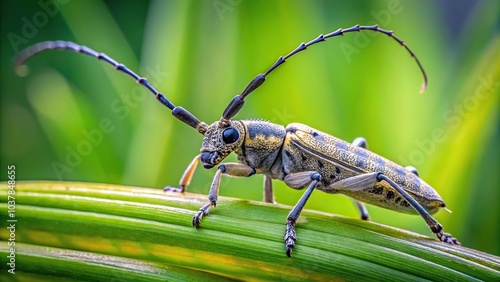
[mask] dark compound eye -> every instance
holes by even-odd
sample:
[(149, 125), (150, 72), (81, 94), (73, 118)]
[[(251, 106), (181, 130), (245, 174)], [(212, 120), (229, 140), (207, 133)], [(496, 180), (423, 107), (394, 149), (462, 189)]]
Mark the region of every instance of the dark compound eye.
[(239, 133), (236, 129), (232, 128), (228, 128), (223, 131), (222, 136), (224, 143), (229, 144), (231, 144), (235, 142), (239, 139)]

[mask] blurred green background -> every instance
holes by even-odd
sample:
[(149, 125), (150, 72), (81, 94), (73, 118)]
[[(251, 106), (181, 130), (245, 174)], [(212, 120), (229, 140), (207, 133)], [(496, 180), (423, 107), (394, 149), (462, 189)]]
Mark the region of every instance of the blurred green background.
[[(12, 57), (21, 49), (44, 40), (71, 40), (105, 53), (146, 77), (175, 104), (184, 106), (207, 124), (217, 120), (232, 97), (240, 92), (255, 75), (266, 70), (281, 55), (285, 55), (301, 43), (343, 27), (376, 24), (394, 31), (417, 55), (429, 75), (429, 87), (424, 95), (418, 94), (422, 80), (417, 65), (402, 47), (385, 36), (368, 31), (329, 39), (292, 58), (269, 76), (265, 84), (249, 97), (237, 119), (258, 118), (285, 125), (292, 122), (300, 122), (349, 141), (361, 135), (366, 138), (372, 151), (402, 164), (416, 166), (421, 176), (438, 191), (453, 214), (441, 210), (436, 216), (446, 229), (468, 247), (500, 255), (499, 168), (499, 107), (500, 55), (499, 19), (500, 1), (256, 1), (242, 0), (178, 1), (41, 1), (1, 1), (1, 167), (0, 180), (7, 180), (7, 165), (15, 164), (17, 180), (63, 180), (97, 182), (154, 187), (176, 185), (185, 168), (199, 150), (202, 138), (196, 131), (178, 121), (143, 88), (108, 65), (91, 58), (69, 52), (53, 51), (41, 54), (29, 60), (30, 74), (26, 77), (16, 77), (11, 64)], [(245, 179), (223, 178), (220, 195), (256, 200), (262, 199), (262, 175)], [(319, 192), (314, 193), (305, 208), (358, 217), (355, 207), (347, 197)], [(373, 221), (431, 235), (421, 218), (369, 206)], [(214, 172), (199, 166), (188, 191), (207, 194)], [(303, 193), (275, 181), (275, 201), (293, 206)]]

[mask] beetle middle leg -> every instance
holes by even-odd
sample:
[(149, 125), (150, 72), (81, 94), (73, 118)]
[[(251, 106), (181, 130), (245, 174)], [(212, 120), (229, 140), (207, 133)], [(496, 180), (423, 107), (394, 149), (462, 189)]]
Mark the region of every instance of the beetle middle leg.
[(213, 205), (215, 208), (218, 197), (221, 179), (222, 174), (226, 174), (231, 176), (240, 177), (245, 177), (252, 176), (257, 171), (253, 168), (244, 164), (236, 163), (227, 163), (225, 164), (221, 164), (218, 168), (213, 179), (208, 196), (209, 202), (201, 207), (199, 211), (195, 214), (193, 218), (192, 223), (194, 227), (199, 228), (201, 220), (204, 215), (208, 215), (210, 209)]
[(272, 179), (270, 176), (264, 175), (264, 193), (263, 198), (264, 202), (270, 203), (274, 203), (273, 189), (272, 184)]
[(286, 229), (284, 239), (285, 244), (286, 248), (286, 253), (288, 257), (291, 257), (291, 252), (295, 245), (296, 238), (295, 225), (299, 217), (302, 210), (313, 191), (321, 179), (320, 173), (313, 171), (308, 171), (306, 172), (301, 172), (293, 174), (287, 175), (284, 180), (287, 185), (293, 188), (303, 187), (309, 183), (308, 188), (298, 202), (290, 212), (287, 218)]

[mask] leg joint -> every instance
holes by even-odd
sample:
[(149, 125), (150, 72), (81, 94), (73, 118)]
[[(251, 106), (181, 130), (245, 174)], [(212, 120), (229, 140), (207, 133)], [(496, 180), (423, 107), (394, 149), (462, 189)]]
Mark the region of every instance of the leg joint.
[(443, 229), (441, 225), (441, 224), (438, 223), (436, 226), (431, 226), (430, 228), (432, 232), (436, 234), (441, 232)]
[(218, 168), (222, 173), (225, 173), (226, 171), (227, 170), (225, 165), (223, 164), (221, 165), (219, 165)]
[(316, 181), (320, 181), (321, 179), (321, 175), (317, 172), (313, 172), (315, 173), (312, 173), (310, 177), (311, 177), (311, 180)]

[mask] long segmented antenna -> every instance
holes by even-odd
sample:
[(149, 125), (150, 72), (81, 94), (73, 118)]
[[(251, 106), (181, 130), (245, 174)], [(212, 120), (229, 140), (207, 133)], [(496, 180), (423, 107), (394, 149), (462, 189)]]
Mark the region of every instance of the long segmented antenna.
[(285, 60), (313, 45), (317, 43), (325, 41), (328, 38), (338, 36), (350, 32), (358, 32), (362, 30), (369, 30), (385, 34), (392, 38), (405, 48), (415, 60), (421, 70), (424, 80), (420, 93), (425, 91), (428, 82), (426, 73), (418, 59), (405, 43), (394, 35), (393, 31), (385, 30), (378, 27), (379, 25), (365, 26), (356, 25), (347, 29), (340, 28), (333, 32), (325, 35), (321, 34), (315, 39), (306, 43), (302, 43), (294, 50), (285, 56), (281, 56), (264, 74), (257, 75), (247, 86), (242, 93), (234, 97), (226, 108), (219, 123), (221, 127), (228, 125), (228, 121), (236, 115), (243, 106), (245, 97), (255, 90), (264, 83), (266, 76), (268, 75), (278, 67), (287, 61)]
[(17, 72), (21, 75), (27, 73), (27, 67), (23, 65), (26, 60), (35, 55), (43, 51), (56, 49), (63, 50), (67, 50), (83, 54), (97, 58), (98, 60), (102, 60), (111, 65), (118, 71), (120, 71), (135, 79), (137, 83), (145, 87), (153, 94), (160, 103), (168, 108), (173, 112), (171, 114), (183, 122), (196, 129), (199, 133), (203, 134), (206, 132), (207, 126), (204, 122), (200, 122), (193, 114), (181, 107), (177, 107), (166, 98), (163, 94), (158, 91), (148, 82), (146, 78), (139, 76), (124, 65), (117, 62), (105, 54), (97, 52), (94, 50), (87, 47), (72, 42), (60, 41), (45, 41), (26, 48), (17, 55), (14, 60), (14, 65)]

